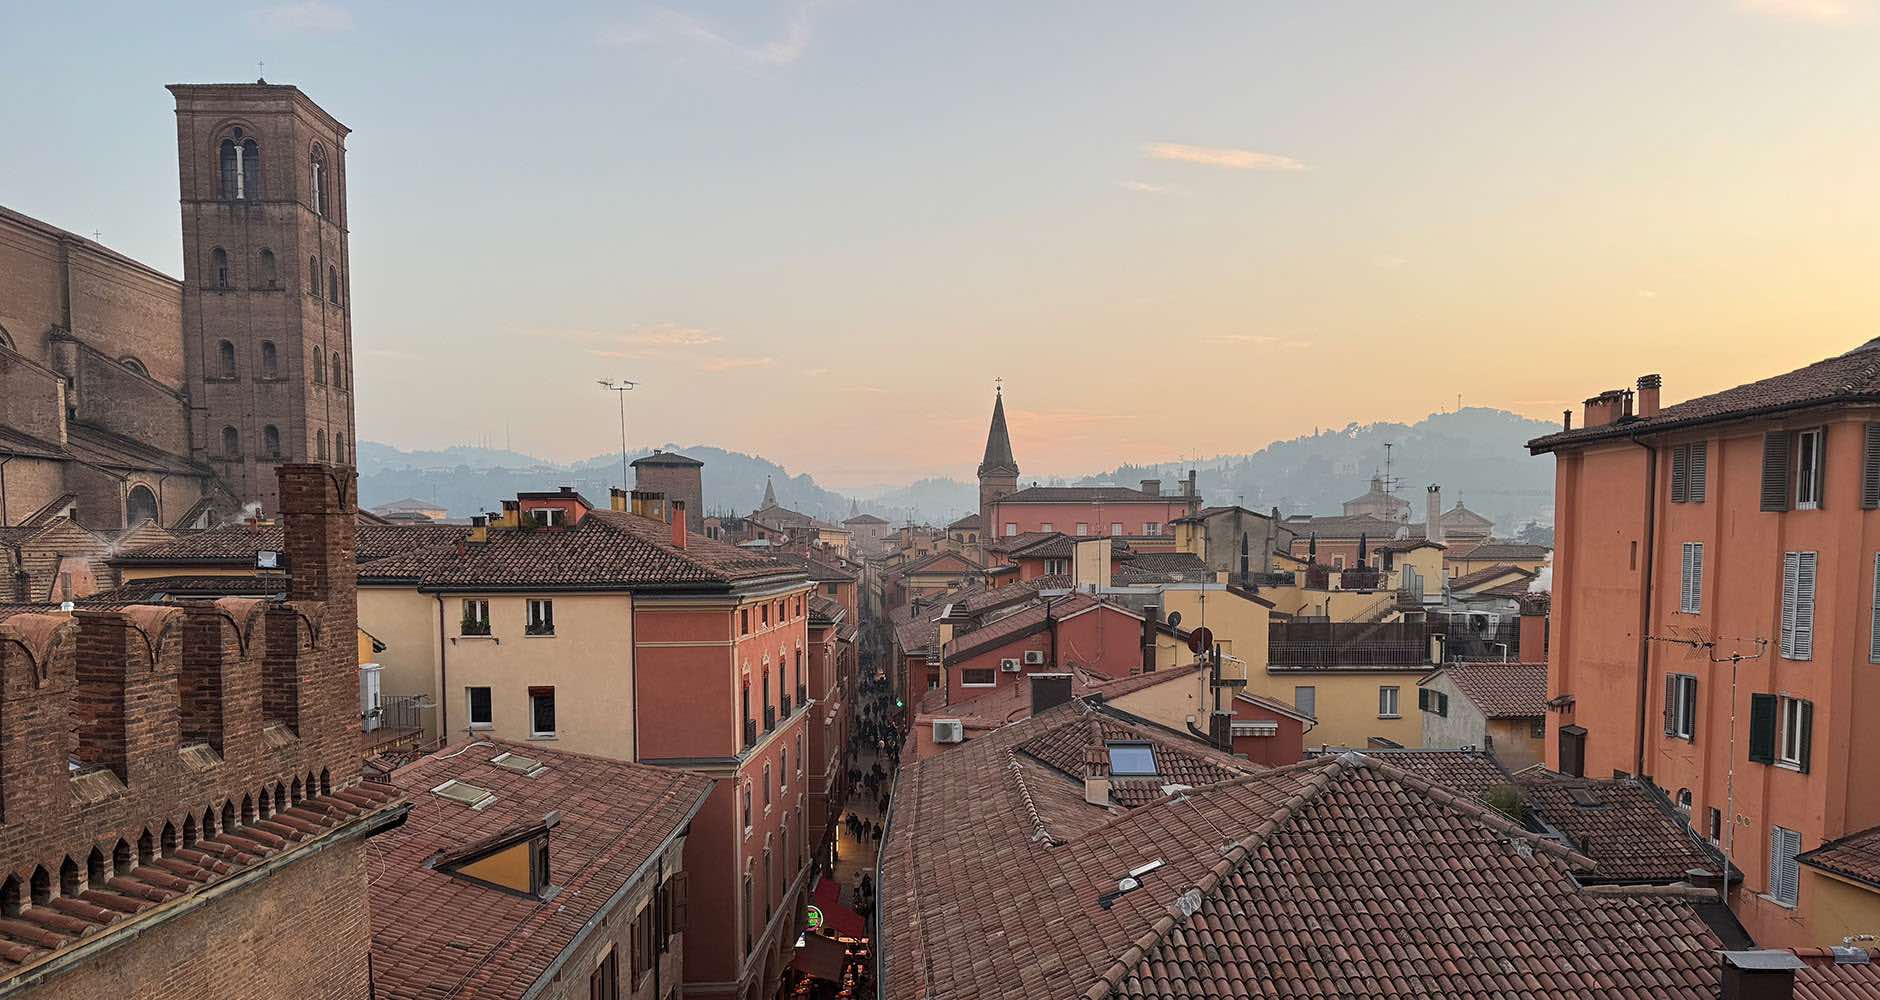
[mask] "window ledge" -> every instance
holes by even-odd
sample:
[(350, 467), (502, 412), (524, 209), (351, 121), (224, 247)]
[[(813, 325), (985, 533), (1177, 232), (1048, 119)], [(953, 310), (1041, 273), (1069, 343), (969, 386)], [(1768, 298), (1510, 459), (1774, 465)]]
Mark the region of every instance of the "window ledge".
[(533, 733), (527, 738), (531, 741), (557, 741), (559, 737), (558, 733), (549, 733), (545, 734), (539, 733)]
[(1759, 898), (1784, 909), (1794, 911), (1798, 909), (1798, 901), (1787, 901), (1766, 893), (1759, 894)]
[(1780, 760), (1776, 760), (1773, 765), (1777, 768), (1797, 773), (1804, 773), (1799, 762), (1795, 762)]
[(1386, 720), (1395, 719), (1400, 719), (1402, 718), (1401, 714), (1380, 714), (1377, 718)]
[(500, 639), (492, 635), (476, 635), (463, 635), (451, 636), (450, 638), (453, 643), (460, 641), (488, 641), (500, 643)]
[(467, 725), (469, 729), (475, 731), (489, 731), (494, 729), (493, 723), (482, 723), (472, 722)]
[(525, 638), (551, 638), (556, 637), (556, 633), (552, 632), (547, 632), (543, 633), (539, 632), (537, 633), (525, 633)]

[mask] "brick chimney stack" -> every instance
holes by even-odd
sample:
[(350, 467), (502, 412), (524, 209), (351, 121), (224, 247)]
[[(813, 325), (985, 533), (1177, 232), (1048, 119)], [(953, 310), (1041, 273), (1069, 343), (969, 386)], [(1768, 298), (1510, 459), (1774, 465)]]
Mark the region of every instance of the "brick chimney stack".
[(1637, 415), (1641, 418), (1647, 419), (1657, 416), (1660, 410), (1660, 400), (1662, 381), (1661, 374), (1647, 374), (1639, 377), (1637, 381)]
[(1444, 536), (1440, 520), (1442, 512), (1440, 485), (1432, 483), (1427, 489), (1426, 524), (1426, 537), (1429, 541), (1439, 544), (1444, 544)]
[(278, 475), (289, 577), (288, 597), (293, 600), (337, 601), (353, 608), (356, 597), (357, 568), (355, 560), (356, 472), (350, 467), (305, 463), (280, 465)]
[(684, 500), (674, 499), (669, 502), (672, 545), (682, 550), (687, 547), (688, 537), (688, 523), (686, 515), (686, 504)]
[(1145, 479), (1140, 481), (1140, 491), (1146, 495), (1159, 497), (1161, 494), (1161, 481), (1158, 479)]

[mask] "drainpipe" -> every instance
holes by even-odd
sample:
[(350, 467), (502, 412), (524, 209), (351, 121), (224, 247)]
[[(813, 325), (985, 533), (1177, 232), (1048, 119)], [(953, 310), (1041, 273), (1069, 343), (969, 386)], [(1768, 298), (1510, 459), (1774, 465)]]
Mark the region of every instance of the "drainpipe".
[(1637, 680), (1637, 714), (1635, 728), (1635, 776), (1644, 777), (1647, 710), (1646, 705), (1649, 689), (1649, 659), (1653, 588), (1653, 573), (1655, 549), (1656, 505), (1656, 475), (1657, 455), (1655, 447), (1634, 436), (1632, 442), (1645, 449), (1647, 458), (1645, 481), (1645, 519), (1642, 543), (1643, 548), (1640, 627)]
[(5, 471), (6, 465), (12, 460), (12, 456), (0, 458), (0, 526), (6, 526), (8, 522), (8, 510)]
[(438, 608), (439, 674), (439, 720), (440, 724), (439, 741), (440, 745), (448, 742), (448, 708), (449, 698), (447, 682), (447, 657), (448, 641), (445, 636), (444, 606), (441, 593), (434, 595)]

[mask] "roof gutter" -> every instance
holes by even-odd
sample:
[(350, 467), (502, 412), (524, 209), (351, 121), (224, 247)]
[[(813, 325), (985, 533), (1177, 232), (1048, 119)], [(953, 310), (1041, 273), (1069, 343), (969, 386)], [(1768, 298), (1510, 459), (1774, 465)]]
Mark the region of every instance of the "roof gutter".
[(1863, 403), (1880, 405), (1880, 394), (1866, 393), (1844, 393), (1826, 397), (1744, 409), (1716, 415), (1651, 422), (1628, 433), (1629, 424), (1602, 425), (1601, 433), (1570, 437), (1565, 436), (1582, 434), (1586, 430), (1563, 432), (1534, 439), (1526, 443), (1531, 455), (1550, 453), (1559, 448), (1592, 444), (1622, 438), (1637, 441), (1641, 435), (1657, 433), (1713, 424), (1735, 423), (1759, 417), (1825, 407)]

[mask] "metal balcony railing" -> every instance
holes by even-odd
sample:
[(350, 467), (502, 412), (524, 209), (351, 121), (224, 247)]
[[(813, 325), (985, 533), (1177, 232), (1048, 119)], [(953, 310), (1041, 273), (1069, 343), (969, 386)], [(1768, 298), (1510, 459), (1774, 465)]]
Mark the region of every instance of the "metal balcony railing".
[(781, 699), (780, 716), (787, 719), (793, 712), (792, 701), (788, 695), (784, 695)]
[(776, 708), (773, 706), (766, 705), (764, 715), (765, 731), (768, 732), (775, 729), (777, 720)]
[(752, 748), (756, 745), (757, 739), (756, 721), (748, 718), (743, 720), (743, 741), (745, 750)]

